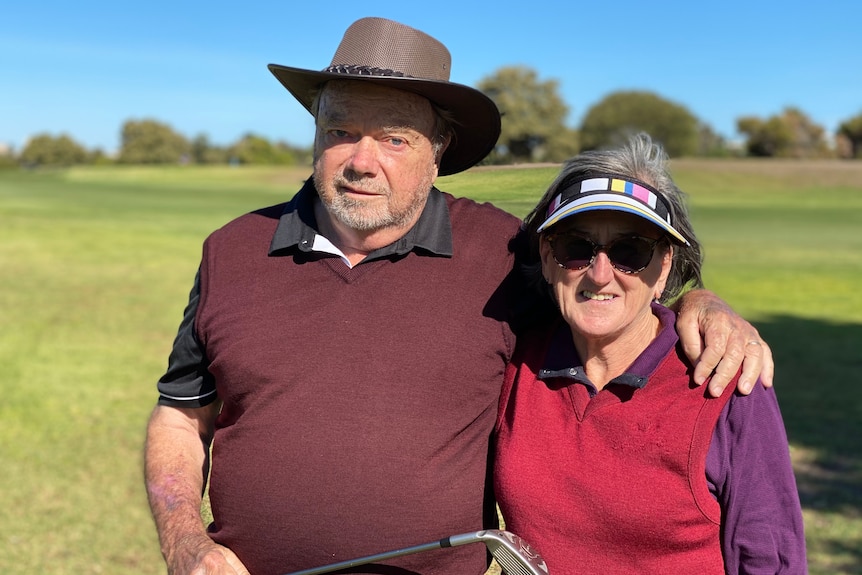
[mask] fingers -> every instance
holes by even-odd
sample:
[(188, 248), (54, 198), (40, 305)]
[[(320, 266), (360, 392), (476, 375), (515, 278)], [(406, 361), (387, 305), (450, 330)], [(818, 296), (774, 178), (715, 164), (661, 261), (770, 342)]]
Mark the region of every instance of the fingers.
[[(678, 317), (676, 326), (679, 335), (682, 348), (686, 356), (695, 366), (694, 379), (699, 386), (705, 382), (720, 359), (721, 353), (716, 357), (711, 365), (702, 365), (703, 356), (705, 352), (699, 326), (697, 320), (697, 316), (689, 313), (681, 313)], [(710, 362), (709, 355), (706, 359), (707, 364)], [(710, 355), (715, 353), (714, 349)]]
[(248, 571), (235, 554), (227, 548), (217, 544), (204, 535), (204, 537), (188, 537), (183, 541), (180, 549), (175, 549), (168, 563), (168, 570), (170, 575), (249, 575)]
[(697, 290), (681, 305), (677, 326), (684, 352), (694, 364), (693, 380), (699, 386), (709, 379), (709, 393), (718, 397), (742, 368), (736, 389), (743, 394), (750, 393), (758, 379), (767, 387), (773, 385), (774, 363), (771, 349), (762, 339), (756, 329), (722, 301), (706, 290)]
[(775, 369), (774, 358), (771, 349), (764, 340), (761, 340), (761, 346), (764, 354), (763, 357), (764, 360), (760, 378), (762, 384), (766, 387), (772, 387), (774, 383), (774, 377)]
[[(717, 350), (715, 346), (704, 348), (702, 352), (694, 356), (694, 370), (693, 377), (694, 381), (697, 385), (701, 385), (706, 382), (718, 365), (721, 359), (724, 354), (724, 350)], [(688, 356), (688, 350), (684, 348), (687, 354)]]
[[(704, 370), (709, 368), (711, 364), (715, 363), (708, 387), (710, 394), (716, 397), (720, 396), (726, 387), (734, 379), (745, 356), (744, 346), (733, 335), (723, 341), (724, 346), (722, 350), (720, 343), (714, 343), (708, 342), (704, 355), (708, 360), (703, 367)], [(744, 394), (750, 393), (751, 387), (740, 379), (737, 387)]]
[(719, 395), (736, 374), (744, 356), (742, 340), (734, 335), (734, 326), (731, 318), (733, 313), (725, 306), (713, 305), (701, 307), (697, 313), (680, 314), (677, 326), (684, 352), (695, 365), (693, 377), (696, 384), (701, 385), (711, 377), (709, 388), (712, 395)]
[(742, 370), (737, 387), (740, 392), (747, 395), (752, 389), (762, 370), (763, 360), (763, 348), (759, 340), (748, 340), (744, 347), (744, 357), (742, 365)]
[(236, 575), (250, 575), (249, 571), (246, 568), (236, 555), (231, 551), (227, 548), (221, 547), (220, 550), (225, 557), (229, 566), (233, 569)]

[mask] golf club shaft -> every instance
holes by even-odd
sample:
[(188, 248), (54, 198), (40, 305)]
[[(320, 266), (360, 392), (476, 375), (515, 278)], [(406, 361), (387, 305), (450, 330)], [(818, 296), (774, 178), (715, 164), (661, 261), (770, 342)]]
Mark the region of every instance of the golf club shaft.
[(314, 575), (327, 573), (350, 567), (367, 564), (402, 556), (437, 549), (444, 548), (452, 546), (449, 537), (437, 541), (396, 550), (344, 561), (336, 563), (294, 572), (286, 575)]

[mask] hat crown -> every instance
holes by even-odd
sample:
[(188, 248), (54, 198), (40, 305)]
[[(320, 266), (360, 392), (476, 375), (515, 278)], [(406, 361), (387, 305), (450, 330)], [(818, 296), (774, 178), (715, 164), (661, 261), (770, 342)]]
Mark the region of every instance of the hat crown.
[(450, 82), (451, 57), (447, 48), (436, 39), (414, 28), (383, 18), (370, 17), (357, 20), (346, 31), (329, 67), (318, 71), (272, 64), (267, 67), (282, 84), (308, 111), (313, 113), (313, 103), (322, 86), (333, 80), (346, 80), (370, 83), (420, 95), (446, 113), (453, 133), (448, 146), (440, 159), (438, 175), (454, 174), (475, 165), (492, 150), (501, 132), (501, 116), (496, 104), (479, 90), (461, 84)]
[(441, 43), (427, 34), (403, 24), (382, 18), (368, 17), (356, 21), (347, 29), (331, 63), (331, 67), (367, 68), (393, 72), (384, 75), (402, 75), (410, 77), (448, 82), (450, 76), (451, 56), (447, 48)]

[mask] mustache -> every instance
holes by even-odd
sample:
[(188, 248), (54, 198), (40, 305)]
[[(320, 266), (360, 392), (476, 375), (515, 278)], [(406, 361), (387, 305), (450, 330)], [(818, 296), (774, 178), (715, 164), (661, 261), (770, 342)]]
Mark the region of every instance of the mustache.
[(388, 187), (377, 181), (357, 175), (341, 174), (333, 176), (332, 181), (333, 187), (337, 190), (342, 187), (346, 187), (359, 192), (382, 195), (386, 196), (390, 195), (390, 191)]

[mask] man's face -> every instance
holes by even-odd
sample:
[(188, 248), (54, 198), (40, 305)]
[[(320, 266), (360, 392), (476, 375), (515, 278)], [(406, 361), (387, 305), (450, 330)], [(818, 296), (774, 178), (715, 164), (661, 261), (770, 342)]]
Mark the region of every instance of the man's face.
[(415, 94), (359, 81), (333, 81), (328, 83), (321, 94), (317, 116), (314, 155), (314, 182), (322, 201), (330, 215), (343, 225), (353, 230), (366, 232), (387, 229), (407, 229), (418, 219), (437, 174), (442, 148), (436, 156), (432, 145), (434, 113), (428, 100)]

